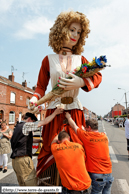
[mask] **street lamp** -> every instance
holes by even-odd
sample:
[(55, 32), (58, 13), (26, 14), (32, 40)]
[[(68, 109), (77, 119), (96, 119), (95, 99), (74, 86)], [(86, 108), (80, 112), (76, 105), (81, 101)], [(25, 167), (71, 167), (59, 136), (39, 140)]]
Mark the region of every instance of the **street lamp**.
[[(117, 108), (118, 116), (119, 118), (119, 112), (118, 101), (117, 103)], [(112, 99), (115, 100), (117, 99)]]
[(126, 111), (128, 115), (127, 105), (127, 101), (126, 90), (122, 88), (117, 88), (125, 91), (124, 95), (125, 93), (125, 98), (126, 110)]

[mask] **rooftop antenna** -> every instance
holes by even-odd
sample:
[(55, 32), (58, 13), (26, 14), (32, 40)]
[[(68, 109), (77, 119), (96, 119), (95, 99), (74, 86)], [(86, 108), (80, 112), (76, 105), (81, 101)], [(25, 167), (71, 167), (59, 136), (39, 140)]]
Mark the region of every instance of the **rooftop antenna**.
[(11, 74), (16, 70), (17, 72), (17, 69), (14, 69), (14, 66), (11, 66)]
[(24, 82), (24, 75), (28, 73), (29, 72), (23, 72), (23, 75), (22, 76)]

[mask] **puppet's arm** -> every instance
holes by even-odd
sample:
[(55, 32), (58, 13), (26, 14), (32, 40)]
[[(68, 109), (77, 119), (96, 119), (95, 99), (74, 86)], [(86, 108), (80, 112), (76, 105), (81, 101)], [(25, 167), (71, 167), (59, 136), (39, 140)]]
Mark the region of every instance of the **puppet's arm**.
[[(68, 79), (64, 78), (61, 77), (58, 82), (59, 83), (58, 85), (59, 87), (64, 89), (65, 90), (71, 90), (81, 88), (85, 91), (88, 92), (92, 90), (93, 89), (98, 87), (102, 80), (102, 76), (100, 72), (98, 73), (96, 73), (92, 76), (87, 78), (83, 78), (79, 77), (74, 74), (69, 73), (68, 76), (72, 77), (72, 79)], [(87, 63), (89, 63), (86, 58), (85, 59), (82, 55), (82, 64)]]
[(37, 86), (34, 93), (33, 97), (30, 99), (28, 108), (31, 109), (32, 106), (33, 108), (33, 104), (34, 104), (42, 97), (43, 97), (47, 88), (48, 83), (50, 78), (49, 67), (48, 56), (47, 56), (43, 59), (42, 64), (42, 66), (41, 66), (38, 78), (37, 85)]

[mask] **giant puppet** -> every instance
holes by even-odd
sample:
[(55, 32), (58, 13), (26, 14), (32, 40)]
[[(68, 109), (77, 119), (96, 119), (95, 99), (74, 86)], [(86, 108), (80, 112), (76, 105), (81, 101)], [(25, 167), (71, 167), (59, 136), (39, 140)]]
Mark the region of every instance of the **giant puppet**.
[[(80, 88), (86, 92), (88, 92), (95, 88), (97, 88), (101, 82), (102, 78), (101, 73), (96, 73), (92, 76), (88, 78), (81, 78), (77, 76), (71, 74), (74, 69), (84, 63), (88, 63), (87, 59), (81, 55), (84, 49), (83, 47), (85, 44), (85, 39), (88, 38), (89, 31), (89, 21), (83, 13), (71, 11), (69, 12), (62, 12), (57, 18), (53, 26), (50, 30), (49, 39), (49, 44), (55, 53), (48, 55), (43, 59), (41, 67), (38, 78), (37, 85), (35, 92), (29, 103), (36, 103), (39, 99), (45, 95), (45, 92), (50, 79), (52, 87), (58, 82), (58, 86), (63, 89), (68, 91), (59, 96), (57, 96), (54, 101), (49, 102), (49, 106), (47, 108), (46, 117), (53, 113), (53, 112), (57, 106), (62, 103), (64, 104), (64, 112), (61, 114), (56, 116), (53, 121), (45, 126), (43, 130), (42, 135), (44, 142), (43, 146), (40, 153), (38, 157), (37, 174), (38, 176), (50, 166), (54, 163), (54, 159), (51, 153), (51, 142), (57, 133), (58, 133), (64, 128), (70, 134), (72, 141), (75, 141), (81, 143), (76, 135), (70, 128), (69, 124), (64, 124), (65, 116), (65, 111), (68, 111), (71, 115), (73, 119), (77, 124), (79, 126), (85, 126), (85, 120), (83, 112), (83, 108), (78, 98), (79, 90)], [(69, 80), (65, 78), (70, 75), (73, 78)]]

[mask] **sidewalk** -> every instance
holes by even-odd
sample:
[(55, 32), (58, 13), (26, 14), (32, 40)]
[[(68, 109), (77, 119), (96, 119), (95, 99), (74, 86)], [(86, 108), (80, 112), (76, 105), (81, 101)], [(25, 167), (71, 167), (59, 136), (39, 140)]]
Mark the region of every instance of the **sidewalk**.
[[(120, 129), (125, 131), (125, 127), (117, 127)], [(112, 122), (111, 125), (114, 125)]]
[(118, 127), (121, 129), (125, 131), (125, 127)]

